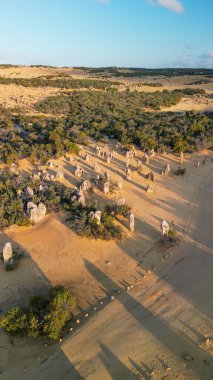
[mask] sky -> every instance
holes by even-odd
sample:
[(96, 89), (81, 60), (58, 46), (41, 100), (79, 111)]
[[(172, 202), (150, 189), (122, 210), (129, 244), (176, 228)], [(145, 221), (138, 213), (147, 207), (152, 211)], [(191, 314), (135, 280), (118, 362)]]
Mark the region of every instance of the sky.
[(157, 68), (164, 67), (198, 67), (213, 68), (213, 0), (0, 0), (0, 63), (32, 65), (39, 64), (58, 66), (82, 66), (99, 67), (108, 66)]

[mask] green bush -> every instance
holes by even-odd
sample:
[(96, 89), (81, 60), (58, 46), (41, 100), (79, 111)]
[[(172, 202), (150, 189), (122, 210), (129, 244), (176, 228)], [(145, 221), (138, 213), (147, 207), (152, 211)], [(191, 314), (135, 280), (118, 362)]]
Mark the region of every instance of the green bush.
[(17, 334), (20, 335), (26, 335), (28, 331), (28, 314), (26, 310), (17, 306), (15, 307), (14, 307), (6, 313), (0, 321), (0, 327), (4, 329), (9, 333), (13, 335)]
[[(11, 271), (17, 268), (18, 265), (20, 260), (21, 260), (22, 254), (17, 252), (18, 251), (13, 251), (13, 255), (11, 259), (10, 260), (10, 261), (4, 263), (4, 270), (7, 272)], [(1, 255), (0, 257), (3, 261), (3, 255)]]
[(169, 242), (176, 244), (178, 244), (180, 240), (180, 237), (177, 232), (174, 228), (170, 228), (168, 235)]
[[(77, 201), (72, 202), (71, 199), (73, 194), (73, 190), (68, 188), (62, 184), (56, 182), (47, 184), (49, 185), (44, 192), (39, 192), (38, 182), (27, 179), (20, 183), (19, 178), (12, 174), (7, 170), (3, 170), (0, 180), (0, 194), (1, 198), (0, 215), (0, 229), (11, 225), (12, 224), (23, 225), (30, 224), (29, 217), (26, 212), (28, 199), (20, 200), (17, 194), (17, 189), (21, 189), (23, 193), (28, 186), (32, 188), (34, 192), (34, 194), (31, 200), (36, 204), (43, 202), (49, 212), (53, 211), (56, 212), (63, 210), (69, 212), (72, 225), (76, 232), (83, 236), (105, 239), (122, 239), (122, 231), (120, 227), (115, 225), (111, 209), (105, 208), (102, 212), (102, 220), (100, 225), (97, 224), (97, 221), (90, 217), (91, 211), (97, 211), (96, 207), (92, 206), (89, 207), (83, 206)], [(116, 210), (118, 214), (119, 212), (125, 216), (128, 210), (127, 206)]]
[(116, 226), (114, 222), (114, 218), (110, 215), (106, 215), (108, 214), (106, 212), (102, 212), (101, 222), (99, 225), (98, 223), (95, 219), (88, 216), (85, 220), (84, 224), (82, 226), (78, 232), (81, 236), (92, 237), (106, 240), (115, 239), (121, 240), (123, 238), (123, 234), (122, 230), (120, 226)]
[(0, 320), (0, 327), (4, 329), (9, 333), (15, 335), (27, 335), (35, 338), (40, 335), (42, 335), (50, 339), (57, 340), (61, 336), (63, 329), (68, 321), (72, 318), (74, 310), (77, 304), (77, 299), (70, 291), (62, 286), (58, 286), (50, 289), (47, 297), (39, 296), (32, 297), (29, 304), (29, 308), (24, 309), (17, 306), (9, 310)]
[(107, 204), (106, 203), (105, 208), (106, 213), (113, 215), (113, 214), (118, 215), (120, 215), (126, 218), (129, 216), (131, 209), (131, 207), (127, 205), (123, 205), (119, 206), (115, 204)]

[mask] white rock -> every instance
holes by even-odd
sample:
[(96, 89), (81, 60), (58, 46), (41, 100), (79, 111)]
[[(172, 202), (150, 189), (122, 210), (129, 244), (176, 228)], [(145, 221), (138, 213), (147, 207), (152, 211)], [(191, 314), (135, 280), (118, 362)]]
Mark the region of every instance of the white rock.
[(26, 191), (28, 196), (33, 197), (34, 196), (34, 192), (32, 188), (31, 187), (27, 187)]
[(116, 205), (119, 206), (124, 206), (125, 204), (125, 198), (121, 198), (117, 200)]
[(97, 212), (92, 212), (90, 213), (90, 217), (96, 219), (98, 225), (99, 224), (100, 226), (101, 222), (101, 218), (102, 212), (100, 211), (95, 211)]
[(169, 230), (170, 228), (168, 222), (165, 220), (164, 219), (161, 223), (161, 232), (163, 237), (168, 236)]
[(13, 255), (13, 251), (11, 242), (8, 242), (4, 245), (3, 250), (3, 259), (4, 263), (6, 263), (10, 261), (12, 259)]
[(56, 174), (56, 178), (59, 179), (63, 179), (64, 177), (64, 173), (60, 171), (59, 170)]
[(32, 202), (28, 202), (27, 206), (27, 210), (30, 217), (30, 219), (34, 224), (38, 223), (45, 217), (46, 213), (46, 208), (44, 204), (40, 202), (38, 206), (36, 205)]

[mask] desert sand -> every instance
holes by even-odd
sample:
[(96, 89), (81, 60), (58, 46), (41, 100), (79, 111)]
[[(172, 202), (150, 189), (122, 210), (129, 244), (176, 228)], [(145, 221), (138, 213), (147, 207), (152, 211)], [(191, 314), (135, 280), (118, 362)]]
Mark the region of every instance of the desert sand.
[[(78, 297), (80, 326), (73, 323), (73, 331), (61, 343), (46, 346), (43, 339), (12, 338), (1, 331), (1, 345), (0, 366), (2, 380), (17, 379), (89, 379), (93, 380), (106, 379), (201, 379), (208, 380), (212, 378), (213, 368), (212, 363), (213, 345), (212, 322), (213, 302), (209, 292), (212, 287), (213, 254), (212, 225), (212, 154), (206, 151), (186, 156), (184, 165), (187, 171), (184, 177), (171, 176), (167, 178), (159, 174), (166, 163), (170, 163), (173, 172), (178, 166), (178, 157), (173, 155), (156, 155), (144, 168), (142, 174), (133, 173), (132, 181), (124, 181), (123, 190), (116, 190), (106, 198), (98, 189), (93, 195), (99, 204), (123, 197), (131, 207), (136, 219), (135, 234), (128, 231), (127, 224), (123, 226), (126, 236), (122, 243), (90, 240), (77, 236), (69, 227), (66, 221), (66, 215), (48, 215), (42, 223), (35, 227), (22, 228), (13, 226), (0, 235), (0, 244), (10, 240), (24, 252), (25, 256), (17, 270), (12, 272), (5, 272), (0, 268), (0, 305), (3, 310), (10, 305), (25, 304), (29, 295), (45, 291), (50, 284), (62, 284), (70, 288)], [(111, 165), (91, 156), (88, 164), (83, 160), (84, 153), (78, 159), (86, 172), (87, 178), (91, 177), (94, 162), (99, 161), (101, 167), (110, 171), (115, 182), (118, 172), (123, 173), (125, 157), (119, 153)], [(160, 232), (160, 222), (163, 218), (174, 224), (182, 240), (180, 246), (174, 247), (163, 243), (159, 240)], [(73, 164), (62, 158), (56, 162), (65, 175), (64, 183), (71, 187), (77, 183), (73, 173)], [(148, 183), (145, 176), (151, 169), (156, 175), (153, 194), (148, 194), (144, 191)], [(196, 162), (207, 155), (209, 159), (197, 169)], [(190, 355), (193, 360), (185, 361), (183, 355)], [(22, 162), (19, 167), (24, 170), (26, 162)], [(135, 167), (135, 160), (131, 159), (131, 165)], [(91, 153), (90, 145), (85, 151)], [(142, 153), (138, 150), (137, 154), (140, 158)], [(209, 337), (209, 344), (204, 340)], [(87, 319), (85, 313), (90, 314)]]
[[(32, 227), (11, 227), (0, 234), (0, 249), (7, 240), (25, 254), (17, 270), (6, 273), (0, 265), (0, 311), (17, 304), (25, 305), (30, 295), (46, 292), (50, 285), (62, 284), (72, 290), (78, 299), (79, 305), (69, 335), (56, 344), (51, 344), (40, 338), (36, 340), (9, 336), (0, 330), (0, 374), (2, 380), (47, 380), (72, 380), (79, 379), (98, 380), (149, 379), (208, 380), (213, 379), (213, 325), (212, 321), (213, 303), (210, 291), (213, 285), (213, 240), (212, 232), (213, 216), (212, 201), (213, 195), (212, 152), (204, 151), (185, 156), (186, 175), (182, 177), (172, 176), (166, 177), (159, 175), (166, 164), (170, 163), (173, 174), (179, 165), (179, 157), (172, 154), (156, 155), (148, 165), (144, 164), (141, 176), (136, 171), (136, 161), (132, 158), (130, 163), (134, 172), (131, 181), (124, 181), (122, 190), (115, 189), (107, 196), (95, 188), (91, 198), (99, 205), (125, 197), (135, 216), (135, 233), (130, 232), (126, 221), (118, 219), (126, 235), (122, 242), (94, 240), (79, 237), (70, 227), (66, 214), (49, 214), (40, 225)], [(109, 170), (114, 183), (119, 173), (124, 174), (125, 156), (118, 152), (110, 166), (104, 160), (92, 156), (94, 141), (84, 151), (72, 164), (65, 157), (53, 161), (65, 175), (64, 184), (71, 188), (79, 182), (74, 175), (74, 165), (79, 162), (89, 180), (94, 175), (93, 164), (98, 162), (102, 170)], [(50, 95), (57, 95), (62, 90), (55, 88), (29, 88), (13, 85), (0, 85), (0, 105), (7, 107), (19, 107), (27, 113), (36, 114), (34, 104)], [(48, 75), (68, 74), (75, 78), (88, 78), (84, 71), (70, 68), (49, 68), (11, 67), (0, 69), (0, 76), (19, 78), (29, 78)], [(185, 88), (190, 76), (180, 78), (158, 79), (164, 85), (160, 87), (138, 86), (137, 82), (121, 79), (120, 92), (129, 87), (142, 91), (171, 90)], [(208, 105), (187, 97), (175, 106), (161, 111), (204, 111), (213, 109), (213, 99), (208, 99)], [(160, 221), (165, 218), (179, 234), (181, 242), (177, 247), (160, 240)], [(145, 178), (150, 170), (155, 173), (154, 194), (146, 194), (146, 187), (150, 182)], [(29, 174), (34, 169), (27, 160), (20, 160), (18, 170)], [(203, 89), (212, 93), (212, 84), (189, 86)], [(196, 168), (196, 162), (208, 156), (206, 164)], [(85, 163), (84, 156), (87, 152), (90, 156), (90, 161)], [(142, 158), (142, 152), (138, 150), (137, 157)], [(192, 360), (183, 360), (186, 354)], [(75, 323), (79, 317), (80, 325)], [(153, 82), (153, 77), (146, 82)]]

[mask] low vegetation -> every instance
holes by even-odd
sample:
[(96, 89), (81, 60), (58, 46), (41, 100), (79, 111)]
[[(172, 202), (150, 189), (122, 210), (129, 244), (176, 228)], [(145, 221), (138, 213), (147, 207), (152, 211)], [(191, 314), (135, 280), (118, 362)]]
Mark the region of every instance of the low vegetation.
[(108, 111), (112, 114), (121, 112), (123, 113), (125, 109), (129, 109), (129, 112), (140, 113), (147, 108), (154, 110), (160, 110), (161, 107), (167, 107), (178, 104), (178, 103), (184, 95), (180, 92), (163, 90), (162, 92), (158, 91), (149, 93), (150, 92), (140, 92), (136, 91), (130, 92), (131, 91), (120, 92), (113, 90), (111, 90), (106, 93), (102, 92), (91, 92), (87, 91), (81, 92), (74, 92), (68, 95), (67, 94), (50, 97), (38, 103), (36, 107), (38, 111), (50, 113), (72, 113), (78, 114), (79, 112), (83, 113), (87, 110), (91, 110), (96, 112), (97, 108), (99, 109), (99, 115)]
[(168, 235), (168, 241), (173, 244), (175, 244), (175, 245), (179, 243), (181, 239), (174, 227), (172, 228), (170, 228)]
[[(19, 252), (15, 250), (13, 250), (13, 254), (12, 258), (8, 261), (4, 263), (4, 270), (7, 272), (9, 272), (17, 268), (22, 257), (22, 253)], [(3, 255), (0, 255), (0, 258), (3, 262)]]
[[(85, 92), (81, 93), (74, 93), (70, 96), (58, 96), (48, 98), (37, 105), (38, 110), (49, 113), (56, 113), (60, 112), (66, 114), (65, 124), (70, 130), (71, 135), (75, 142), (84, 142), (79, 140), (79, 131), (83, 137), (89, 136), (95, 139), (100, 140), (107, 137), (113, 137), (124, 144), (135, 144), (143, 149), (148, 149), (153, 148), (160, 151), (165, 147), (176, 152), (191, 152), (198, 149), (212, 145), (213, 113), (202, 114), (193, 112), (187, 112), (183, 114), (164, 112), (143, 112), (146, 107), (157, 109), (161, 106), (168, 106), (172, 104), (176, 104), (182, 96), (182, 93), (178, 91), (170, 92), (166, 91), (162, 92), (156, 92), (151, 94), (135, 92), (130, 92), (120, 93), (112, 91), (104, 94), (90, 93)], [(194, 93), (196, 90), (190, 89), (190, 93)]]
[(190, 85), (199, 85), (213, 83), (213, 76), (212, 79), (201, 79), (201, 78), (190, 82), (185, 84)]
[(52, 157), (60, 157), (67, 153), (79, 154), (79, 148), (73, 141), (71, 132), (69, 128), (65, 128), (63, 120), (57, 119), (40, 118), (23, 116), (22, 115), (16, 116), (10, 115), (7, 110), (4, 114), (2, 111), (0, 118), (0, 161), (9, 164), (21, 158), (29, 158), (32, 163), (38, 161), (41, 163), (45, 163)]
[(186, 88), (182, 89), (177, 89), (173, 91), (176, 92), (186, 95), (190, 96), (191, 95), (205, 95), (207, 96), (205, 91), (204, 89), (196, 88)]
[[(44, 163), (52, 157), (59, 157), (69, 152), (78, 154), (79, 150), (77, 143), (87, 145), (88, 136), (100, 141), (105, 141), (112, 136), (123, 144), (134, 144), (143, 149), (153, 148), (160, 151), (165, 148), (177, 152), (191, 152), (198, 149), (212, 146), (213, 113), (202, 114), (193, 112), (182, 114), (166, 112), (143, 112), (146, 107), (158, 110), (162, 106), (168, 106), (177, 103), (183, 95), (179, 91), (169, 92), (168, 91), (151, 93), (128, 92), (120, 93), (116, 91), (100, 92), (102, 93), (83, 91), (85, 92), (74, 92), (70, 95), (61, 95), (47, 98), (35, 105), (40, 112), (57, 115), (51, 118), (43, 116), (30, 116), (18, 113), (14, 114), (11, 110), (0, 108), (0, 161), (9, 164), (21, 158), (27, 158), (32, 162)], [(58, 117), (58, 113), (63, 116)]]
[[(30, 224), (31, 223), (27, 209), (27, 204), (29, 201), (39, 205), (40, 201), (45, 204), (48, 212), (67, 211), (69, 215), (68, 219), (71, 221), (71, 226), (79, 235), (84, 236), (103, 239), (107, 240), (112, 239), (122, 239), (123, 235), (121, 227), (115, 224), (115, 218), (112, 212), (112, 210), (106, 207), (102, 210), (101, 223), (99, 224), (97, 220), (91, 217), (91, 213), (99, 210), (94, 205), (86, 206), (82, 206), (77, 200), (72, 200), (73, 194), (73, 190), (57, 182), (43, 182), (44, 191), (40, 191), (39, 187), (40, 181), (34, 181), (29, 177), (25, 179), (11, 173), (7, 170), (3, 170), (0, 179), (0, 196), (1, 200), (0, 209), (0, 229), (7, 227), (14, 224), (21, 226)], [(34, 194), (31, 198), (26, 191), (29, 186), (32, 189)], [(21, 195), (18, 194), (17, 190), (21, 191)]]
[(132, 78), (136, 77), (155, 76), (163, 76), (167, 77), (176, 76), (182, 76), (186, 75), (190, 76), (199, 75), (213, 75), (213, 69), (197, 68), (163, 68), (158, 69), (136, 68), (126, 68), (126, 69), (118, 67), (112, 67), (94, 68), (80, 67), (76, 67), (76, 68), (84, 70), (94, 75), (99, 75), (117, 77), (123, 77)]
[[(39, 190), (39, 181), (34, 181), (30, 178), (24, 179), (11, 173), (7, 170), (3, 170), (1, 173), (0, 182), (0, 196), (1, 200), (0, 209), (0, 228), (4, 228), (14, 224), (21, 226), (30, 224), (30, 220), (27, 211), (27, 204), (30, 200), (36, 204), (40, 202), (44, 203), (48, 211), (58, 211), (61, 209), (68, 209), (70, 205), (70, 200), (72, 195), (71, 191), (64, 186), (56, 182), (48, 184), (43, 192)], [(25, 190), (29, 187), (33, 190), (34, 194), (31, 199)], [(17, 190), (21, 191), (22, 195), (18, 195)]]
[(105, 207), (101, 212), (101, 218), (100, 223), (98, 220), (91, 216), (91, 213), (98, 211), (96, 207), (92, 206), (93, 207), (83, 207), (78, 204), (77, 207), (74, 204), (74, 209), (72, 206), (71, 219), (70, 217), (71, 224), (78, 234), (81, 236), (96, 238), (107, 240), (115, 239), (116, 240), (122, 240), (123, 236), (123, 232), (120, 226), (115, 224), (115, 219), (114, 215), (109, 208)]
[(100, 90), (105, 90), (109, 89), (113, 86), (119, 85), (119, 82), (113, 82), (101, 80), (83, 79), (73, 79), (64, 75), (62, 76), (64, 77), (58, 76), (59, 77), (53, 76), (40, 77), (24, 79), (26, 78), (16, 78), (0, 77), (0, 85), (8, 85), (12, 84), (27, 87), (48, 87), (66, 89), (77, 89), (86, 88), (86, 89), (90, 88)]
[(159, 82), (140, 82), (138, 85), (139, 87), (142, 86), (157, 87), (163, 87), (163, 84)]
[(77, 303), (76, 297), (67, 289), (62, 286), (57, 286), (50, 289), (46, 297), (40, 295), (32, 297), (27, 308), (16, 306), (7, 311), (0, 320), (0, 327), (10, 334), (23, 336), (27, 335), (34, 338), (40, 336), (44, 336), (55, 341), (59, 339), (66, 324), (72, 319), (74, 310), (75, 310)]

